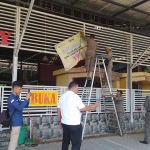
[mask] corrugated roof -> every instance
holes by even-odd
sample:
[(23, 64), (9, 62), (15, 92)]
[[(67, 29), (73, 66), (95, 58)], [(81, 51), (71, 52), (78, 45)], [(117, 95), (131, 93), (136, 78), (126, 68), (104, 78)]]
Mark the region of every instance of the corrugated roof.
[(145, 3), (140, 5), (135, 8), (141, 10), (142, 10), (146, 12), (150, 13), (150, 1), (146, 2)]
[(147, 21), (147, 19), (148, 15), (140, 13), (141, 12), (137, 12), (133, 10), (130, 10), (126, 12), (119, 15), (118, 18), (121, 19), (123, 18), (129, 21), (133, 21), (133, 19), (135, 23), (142, 23), (139, 21), (143, 21), (143, 19)]
[(111, 0), (117, 3), (125, 5), (130, 7), (131, 6), (137, 3), (143, 1), (141, 0)]
[(141, 24), (148, 24), (150, 20), (149, 18), (150, 12), (150, 1), (148, 0), (52, 0), (63, 4), (65, 4), (78, 8), (95, 13), (97, 13), (101, 15), (105, 15), (109, 17), (114, 17), (112, 18), (120, 19), (128, 21), (137, 22), (142, 20)]

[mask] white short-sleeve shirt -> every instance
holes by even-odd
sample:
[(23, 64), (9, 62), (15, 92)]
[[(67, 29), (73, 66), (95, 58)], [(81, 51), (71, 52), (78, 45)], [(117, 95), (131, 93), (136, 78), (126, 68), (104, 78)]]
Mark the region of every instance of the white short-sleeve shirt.
[(80, 97), (78, 95), (71, 91), (68, 91), (62, 95), (59, 100), (58, 107), (59, 108), (60, 108), (62, 118), (61, 121), (63, 124), (72, 125), (79, 125), (81, 122), (81, 118), (82, 112), (81, 114), (80, 109), (84, 108), (85, 106), (82, 101)]

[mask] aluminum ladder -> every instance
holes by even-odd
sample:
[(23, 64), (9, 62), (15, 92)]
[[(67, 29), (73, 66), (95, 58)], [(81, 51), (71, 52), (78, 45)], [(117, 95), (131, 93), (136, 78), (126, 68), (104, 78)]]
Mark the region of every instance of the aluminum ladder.
[[(107, 128), (112, 127), (112, 126), (109, 125), (108, 120), (106, 109), (106, 104), (108, 101), (112, 103), (110, 104), (113, 105), (113, 109), (112, 107), (111, 111), (115, 111), (114, 112), (116, 119), (115, 119), (117, 122), (118, 127), (117, 128), (119, 128), (120, 135), (122, 136), (122, 132), (121, 130), (119, 121), (115, 105), (114, 100), (111, 96), (111, 99), (109, 100), (105, 100), (104, 98), (96, 99), (91, 97), (93, 86), (94, 81), (94, 77), (95, 77), (97, 72), (96, 71), (98, 65), (98, 76), (100, 80), (101, 86), (101, 95), (104, 95), (105, 90), (106, 90), (102, 85), (102, 77), (100, 69), (100, 65), (103, 65), (104, 69), (104, 74), (105, 72), (106, 79), (108, 86), (109, 98), (111, 93), (112, 95), (112, 92), (109, 81), (107, 72), (106, 70), (105, 61), (103, 57), (103, 55), (98, 54), (97, 56), (96, 54), (96, 59), (94, 69), (94, 70), (91, 80), (90, 78), (86, 78), (86, 79), (82, 93), (81, 99), (84, 100), (86, 100), (82, 97), (85, 95), (87, 95), (88, 104), (89, 106), (90, 102), (94, 100), (94, 101), (98, 101), (103, 103), (104, 105), (104, 109), (106, 121), (106, 124)], [(82, 140), (83, 140), (85, 128), (86, 123), (87, 119), (87, 116), (89, 112), (87, 110), (85, 117), (83, 128), (82, 135)], [(90, 84), (89, 92), (88, 92), (86, 90), (88, 81), (91, 81), (91, 86)], [(87, 92), (88, 93), (85, 93), (85, 91)], [(115, 128), (117, 127), (114, 127)]]

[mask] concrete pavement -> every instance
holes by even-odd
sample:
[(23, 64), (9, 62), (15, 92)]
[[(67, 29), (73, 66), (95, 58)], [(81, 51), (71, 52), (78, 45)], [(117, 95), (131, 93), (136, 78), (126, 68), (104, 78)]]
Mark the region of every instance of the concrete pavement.
[[(150, 150), (150, 144), (147, 144), (147, 145), (139, 143), (140, 140), (143, 140), (144, 136), (144, 134), (125, 134), (125, 135), (121, 137), (116, 135), (112, 136), (97, 138), (87, 139), (82, 142), (82, 145), (81, 150)], [(43, 144), (40, 144), (36, 147), (32, 147), (20, 146), (16, 149), (19, 150), (61, 150), (61, 143), (59, 142), (55, 143)], [(2, 150), (6, 150), (6, 148), (4, 149), (0, 149)]]
[[(150, 150), (150, 145), (145, 145), (138, 142), (141, 140), (143, 140), (143, 134), (130, 134), (128, 135), (124, 135), (123, 137), (117, 136), (106, 137), (102, 138), (88, 139), (84, 140), (82, 144), (81, 150)], [(61, 143), (53, 143), (49, 144), (40, 145), (34, 149), (37, 150), (61, 150)]]

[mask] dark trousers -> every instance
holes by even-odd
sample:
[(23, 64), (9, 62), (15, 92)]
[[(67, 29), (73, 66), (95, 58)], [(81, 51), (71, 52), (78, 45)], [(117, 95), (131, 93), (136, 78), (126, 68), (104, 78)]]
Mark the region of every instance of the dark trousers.
[(68, 148), (71, 140), (72, 145), (72, 149), (70, 150), (80, 150), (81, 144), (82, 129), (82, 125), (81, 124), (79, 125), (70, 125), (62, 124), (63, 130), (63, 137), (62, 146), (62, 150), (68, 150)]
[[(124, 131), (124, 112), (117, 112), (118, 118), (120, 124), (120, 127), (123, 134), (123, 131)], [(112, 120), (112, 124), (111, 125), (112, 127), (110, 127), (110, 131), (111, 131), (113, 132), (116, 131), (116, 128), (119, 130), (118, 123), (117, 123), (116, 115), (114, 113), (112, 117), (113, 120)], [(115, 128), (115, 127), (117, 127)]]
[(149, 142), (150, 131), (150, 127), (147, 127), (145, 124), (145, 136), (144, 141)]
[(85, 59), (85, 63), (86, 71), (88, 74), (91, 70), (92, 73), (94, 70), (95, 60), (95, 56), (96, 58), (95, 54), (87, 53)]

